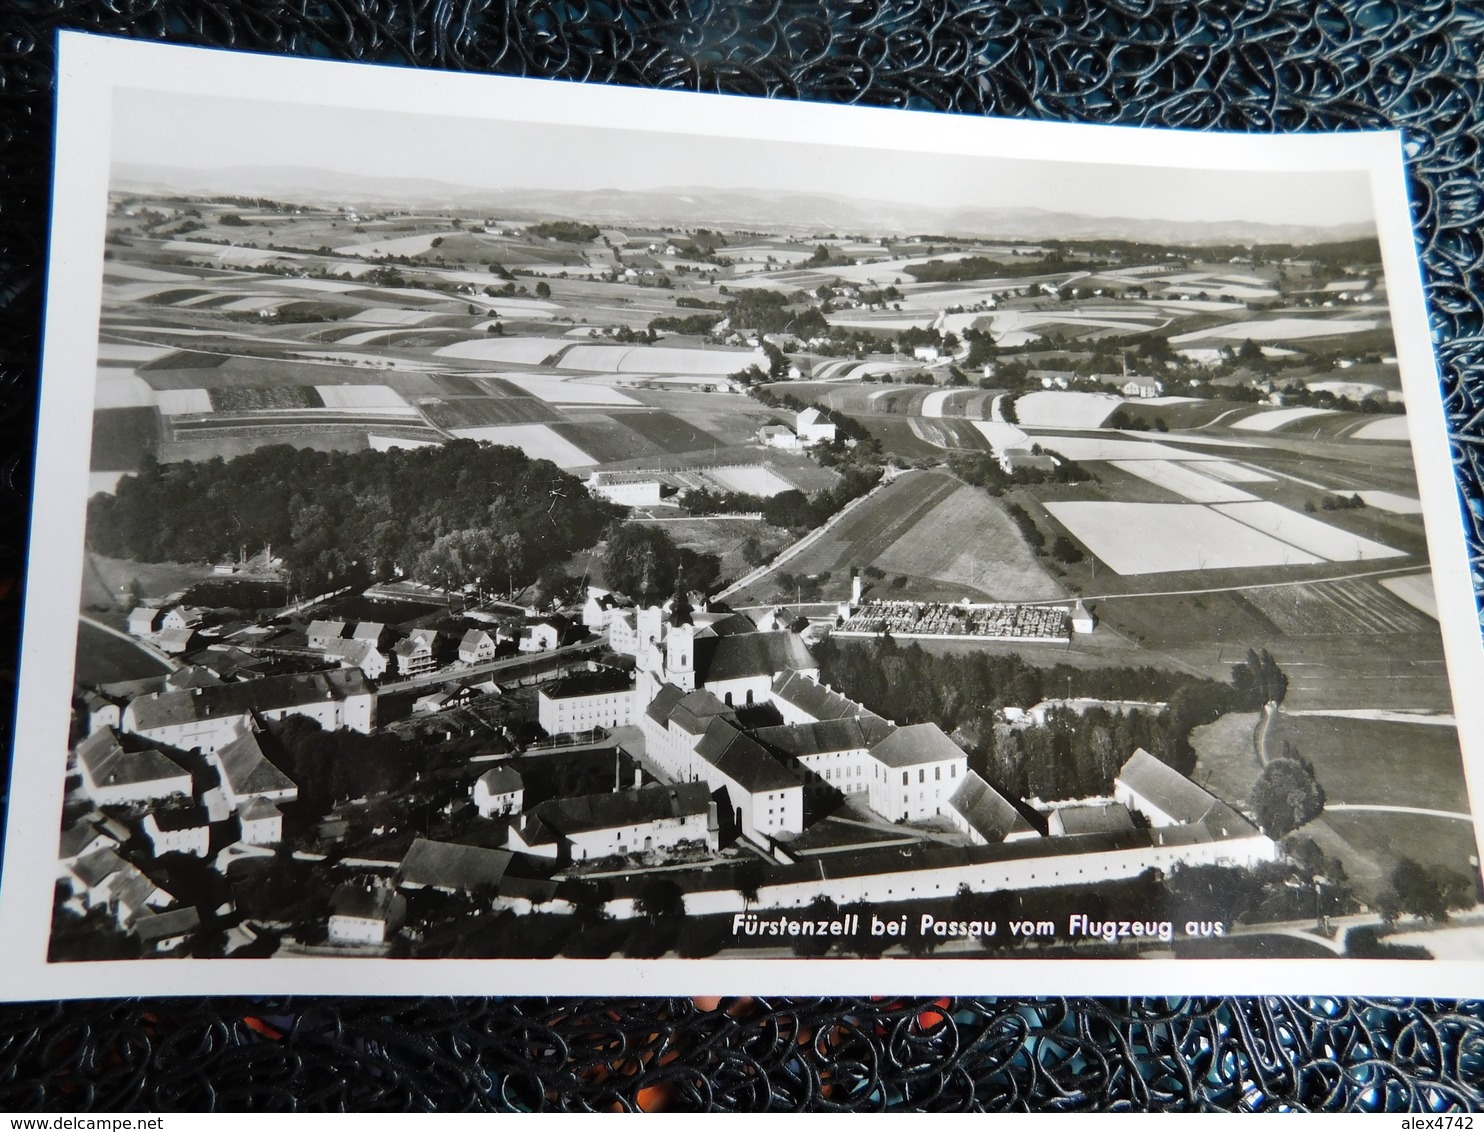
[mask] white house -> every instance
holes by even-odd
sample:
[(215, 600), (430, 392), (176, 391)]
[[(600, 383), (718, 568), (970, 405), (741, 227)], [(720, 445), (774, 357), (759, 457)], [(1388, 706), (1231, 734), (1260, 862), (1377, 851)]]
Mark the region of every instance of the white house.
[(160, 752), (153, 750), (125, 751), (112, 727), (104, 727), (82, 740), (76, 748), (76, 758), (84, 792), (98, 806), (138, 803), (179, 795), (190, 796), (192, 789), (191, 776), (187, 771)]
[(870, 808), (889, 820), (921, 821), (943, 814), (949, 799), (958, 789), (968, 774), (967, 755), (935, 724), (928, 723), (899, 728), (872, 747), (870, 752), (874, 765), (868, 791)]
[(538, 691), (538, 721), (549, 736), (590, 731), (599, 728), (610, 729), (631, 724), (634, 716), (634, 686), (629, 674), (612, 669), (601, 669), (596, 671), (580, 673), (540, 687)]
[(795, 433), (785, 425), (767, 425), (759, 429), (757, 436), (760, 443), (766, 446), (783, 450), (797, 450), (803, 447), (803, 443)]
[(665, 785), (652, 785), (619, 792), (549, 800), (534, 808), (512, 832), (510, 844), (524, 852), (579, 861), (658, 850), (672, 849), (687, 843), (716, 847), (714, 831), (710, 820), (711, 800), (709, 788), (704, 782)]
[(1150, 377), (1132, 377), (1121, 386), (1121, 392), (1127, 397), (1142, 399), (1158, 397), (1162, 391), (1162, 384)]
[(357, 668), (367, 679), (379, 679), (387, 672), (388, 660), (377, 648), (373, 640), (346, 638), (330, 641), (322, 651), (327, 659), (334, 659), (347, 668)]
[(836, 438), (836, 426), (825, 417), (818, 408), (811, 406), (797, 412), (795, 430), (800, 441), (805, 444), (811, 444), (823, 441), (828, 443)]
[(466, 664), (474, 664), (494, 659), (496, 652), (496, 643), (489, 633), (478, 629), (470, 629), (463, 635), (458, 650), (459, 661)]
[(202, 621), (202, 612), (199, 608), (184, 606), (176, 606), (166, 611), (161, 620), (161, 630), (168, 630), (173, 629), (178, 630), (194, 629), (200, 626)]
[(437, 635), (435, 630), (425, 629), (414, 629), (402, 640), (397, 642), (392, 651), (397, 667), (398, 674), (404, 676), (413, 676), (432, 671), (436, 666), (434, 655), (434, 645)]
[(144, 637), (152, 636), (156, 632), (157, 622), (160, 616), (160, 610), (141, 606), (132, 610), (128, 616), (128, 632), (132, 635)]
[(331, 914), (328, 921), (328, 939), (334, 943), (357, 945), (375, 945), (384, 943), (399, 931), (406, 919), (406, 898), (392, 888), (378, 887), (343, 886), (335, 892), (331, 901)]
[(1070, 613), (1070, 621), (1073, 632), (1079, 634), (1087, 634), (1093, 632), (1096, 626), (1096, 619), (1079, 598), (1074, 604)]
[(525, 627), (518, 641), (518, 651), (523, 652), (550, 651), (560, 646), (565, 626), (565, 619), (550, 617)]
[(161, 808), (147, 814), (141, 824), (141, 830), (150, 843), (152, 854), (157, 857), (169, 852), (179, 852), (205, 859), (209, 852), (210, 828), (206, 813), (199, 806)]
[(505, 814), (520, 813), (523, 803), (523, 781), (519, 773), (512, 768), (504, 766), (496, 766), (476, 780), (472, 793), (472, 799), (481, 817), (489, 818)]
[(263, 795), (254, 795), (242, 803), (237, 812), (242, 842), (248, 845), (275, 845), (282, 841), (282, 829), (283, 815), (279, 807)]

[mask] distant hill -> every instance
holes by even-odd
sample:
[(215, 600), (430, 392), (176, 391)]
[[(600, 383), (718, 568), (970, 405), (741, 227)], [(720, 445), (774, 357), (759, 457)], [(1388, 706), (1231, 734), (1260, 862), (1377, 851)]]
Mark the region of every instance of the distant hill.
[(1366, 223), (1327, 227), (1243, 221), (1169, 221), (1052, 212), (1033, 208), (942, 208), (834, 195), (686, 187), (644, 191), (531, 189), (483, 189), (426, 179), (364, 177), (315, 168), (241, 167), (188, 171), (124, 163), (114, 169), (113, 188), (122, 191), (203, 195), (258, 196), (311, 204), (472, 210), (509, 219), (571, 218), (606, 226), (646, 225), (739, 227), (803, 233), (850, 232), (874, 235), (920, 234), (1007, 239), (1111, 239), (1189, 245), (1236, 244), (1316, 244), (1374, 236), (1374, 226)]

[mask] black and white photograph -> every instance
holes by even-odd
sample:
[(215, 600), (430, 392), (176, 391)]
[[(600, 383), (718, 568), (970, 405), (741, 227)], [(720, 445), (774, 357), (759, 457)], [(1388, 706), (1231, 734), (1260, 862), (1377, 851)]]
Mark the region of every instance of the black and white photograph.
[(66, 37), (36, 512), (4, 884), (9, 997), (160, 990), (510, 990), (548, 970), (549, 987), (610, 988), (618, 970), (657, 989), (982, 987), (1012, 977), (1025, 989), (1443, 988), (1484, 961), (1476, 785), (1480, 645), (1395, 136), (1201, 138), (393, 71)]

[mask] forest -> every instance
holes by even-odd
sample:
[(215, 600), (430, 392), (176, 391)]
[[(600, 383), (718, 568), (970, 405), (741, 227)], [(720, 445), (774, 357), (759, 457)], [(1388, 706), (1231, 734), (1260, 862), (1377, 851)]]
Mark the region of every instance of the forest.
[(231, 459), (161, 465), (148, 459), (139, 473), (120, 479), (115, 495), (97, 495), (89, 503), (87, 538), (92, 551), (149, 562), (212, 560), (267, 546), (286, 562), (292, 593), (302, 596), (402, 575), (452, 589), (479, 581), (487, 588), (516, 590), (536, 579), (544, 569), (591, 545), (622, 509), (590, 496), (582, 482), (547, 461), (531, 459), (519, 449), (460, 439), (440, 447), (345, 453), (272, 446)]
[[(901, 725), (931, 722), (958, 736), (970, 752), (970, 765), (1005, 796), (1054, 800), (1110, 794), (1114, 774), (1139, 746), (1183, 773), (1190, 773), (1195, 761), (1189, 733), (1231, 711), (1255, 711), (1268, 702), (1282, 702), (1288, 679), (1268, 652), (1249, 651), (1228, 684), (1151, 667), (1079, 669), (1064, 665), (1040, 668), (1017, 655), (934, 655), (913, 641), (901, 646), (888, 635), (875, 642), (822, 642), (815, 649), (821, 680)], [(1010, 727), (998, 716), (1001, 706), (1025, 707), (1063, 696), (1167, 703), (1163, 712), (1050, 710), (1045, 727)]]

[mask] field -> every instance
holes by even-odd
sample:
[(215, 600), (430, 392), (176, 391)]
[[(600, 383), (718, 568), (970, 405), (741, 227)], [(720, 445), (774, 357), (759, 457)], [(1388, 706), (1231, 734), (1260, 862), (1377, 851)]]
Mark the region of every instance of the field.
[(1286, 739), (1315, 767), (1316, 778), (1324, 786), (1328, 802), (1422, 808), (1453, 812), (1468, 811), (1468, 797), (1463, 775), (1457, 732), (1451, 727), (1431, 724), (1298, 715), (1281, 715), (1268, 746), (1277, 751)]
[(1224, 503), (1256, 499), (1251, 494), (1230, 486), (1226, 482), (1206, 476), (1185, 465), (1171, 461), (1146, 460), (1142, 461), (1111, 461), (1113, 466), (1143, 479), (1187, 500), (1200, 503)]
[(453, 430), (503, 425), (548, 423), (559, 419), (557, 413), (535, 398), (523, 397), (457, 397), (442, 401), (425, 402), (421, 407), (428, 420), (441, 428)]
[(1234, 712), (1223, 716), (1214, 723), (1196, 728), (1191, 733), (1191, 744), (1198, 755), (1191, 779), (1239, 809), (1244, 807), (1261, 772), (1261, 767), (1254, 748), (1254, 730), (1260, 718), (1256, 712)]
[[(1017, 529), (1002, 505), (978, 488), (960, 486), (925, 514), (901, 537), (876, 556), (875, 565), (889, 574), (908, 575), (910, 594), (928, 599), (946, 590), (958, 596), (980, 596), (1006, 602), (1054, 599), (1065, 595), (1065, 590), (1019, 539)], [(884, 596), (879, 585), (875, 596)]]
[(1218, 503), (1213, 509), (1300, 549), (1317, 555), (1330, 561), (1366, 561), (1404, 556), (1404, 552), (1355, 535), (1305, 514), (1295, 512), (1269, 501)]
[(1298, 407), (1293, 408), (1264, 410), (1228, 423), (1232, 428), (1247, 431), (1270, 432), (1309, 418), (1331, 414), (1332, 410)]
[(1127, 575), (1319, 563), (1322, 559), (1273, 538), (1206, 507), (1190, 504), (1052, 501), (1045, 506), (1088, 549), (1117, 573)]
[(591, 456), (544, 424), (522, 424), (502, 426), (458, 429), (452, 431), (454, 436), (520, 448), (533, 458), (548, 460), (562, 468), (591, 466), (597, 463)]
[(792, 489), (793, 485), (767, 468), (761, 466), (710, 467), (703, 472), (705, 477), (719, 485), (723, 490), (748, 494), (769, 498)]
[(79, 625), (74, 676), (76, 682), (92, 685), (159, 676), (170, 670), (164, 662), (131, 643), (83, 621)]

